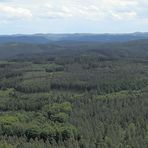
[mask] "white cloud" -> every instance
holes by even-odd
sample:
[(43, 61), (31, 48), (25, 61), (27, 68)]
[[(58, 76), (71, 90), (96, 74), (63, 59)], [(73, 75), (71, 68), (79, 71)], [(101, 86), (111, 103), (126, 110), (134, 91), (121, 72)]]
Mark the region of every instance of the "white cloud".
[(133, 11), (134, 12), (130, 11), (132, 12), (124, 12), (112, 13), (112, 15), (116, 21), (116, 19), (119, 20), (126, 20), (124, 19), (128, 20), (135, 19), (137, 17), (137, 13)]
[[(50, 2), (47, 1), (47, 4), (45, 4), (50, 6), (50, 8), (42, 15), (46, 15), (49, 17), (61, 18), (72, 17), (85, 19), (90, 20), (94, 20), (96, 21), (106, 19), (121, 20), (125, 20), (123, 19), (127, 18), (127, 20), (137, 19), (142, 12), (145, 11), (144, 7), (144, 3), (142, 6), (141, 0), (97, 0), (74, 0), (76, 1), (68, 0), (63, 0), (59, 2), (59, 0), (50, 0)], [(148, 3), (148, 2), (145, 1), (145, 3)]]
[(6, 19), (1, 15), (6, 16), (7, 20), (9, 18), (20, 18), (18, 19), (25, 18), (39, 19), (62, 18), (78, 18), (97, 21), (108, 19), (117, 20), (123, 20), (126, 18), (127, 20), (140, 19), (146, 19), (148, 18), (148, 14), (147, 10), (148, 2), (147, 0), (41, 0), (27, 0), (23, 1), (17, 0), (8, 0), (4, 3), (0, 4), (0, 18)]
[(28, 9), (23, 8), (19, 7), (9, 6), (2, 4), (0, 4), (0, 14), (1, 22), (6, 22), (6, 20), (11, 19), (28, 19), (32, 17), (32, 14), (30, 10)]

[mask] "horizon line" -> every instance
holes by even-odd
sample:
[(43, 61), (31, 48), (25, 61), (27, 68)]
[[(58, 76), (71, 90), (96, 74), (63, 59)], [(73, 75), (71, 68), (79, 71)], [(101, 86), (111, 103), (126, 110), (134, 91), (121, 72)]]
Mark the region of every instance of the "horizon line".
[(85, 33), (82, 32), (82, 33), (75, 32), (71, 33), (66, 32), (68, 33), (64, 32), (66, 33), (41, 33), (43, 32), (37, 33), (16, 33), (12, 34), (14, 33), (8, 34), (0, 34), (0, 36), (16, 36), (27, 35), (25, 36), (30, 35), (81, 35), (79, 34), (86, 35), (117, 35), (132, 34), (139, 34), (148, 33), (148, 32), (138, 31), (134, 32), (127, 32), (117, 33), (119, 32), (115, 33), (108, 32), (100, 33), (92, 33), (94, 32), (90, 33), (92, 32), (88, 33), (87, 32)]

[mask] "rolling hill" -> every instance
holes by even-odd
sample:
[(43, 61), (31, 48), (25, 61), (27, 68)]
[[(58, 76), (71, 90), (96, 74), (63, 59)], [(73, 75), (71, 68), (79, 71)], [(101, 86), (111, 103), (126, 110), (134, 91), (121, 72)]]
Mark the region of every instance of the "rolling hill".
[(104, 57), (113, 58), (121, 58), (125, 57), (129, 58), (134, 57), (148, 57), (148, 40), (138, 40), (136, 41), (121, 42), (111, 43), (106, 43), (86, 42), (65, 42), (67, 41), (59, 42), (52, 42), (47, 44), (19, 43), (6, 43), (0, 44), (0, 59), (12, 58), (17, 56), (20, 55), (24, 55), (41, 54), (45, 55), (53, 53), (59, 53), (60, 55), (60, 51), (63, 55), (65, 53), (66, 55), (71, 54), (76, 54), (80, 52), (80, 50), (83, 54), (87, 54), (90, 53), (99, 55)]
[(137, 33), (119, 34), (83, 34), (79, 33), (75, 34), (43, 34), (25, 35), (1, 35), (0, 38), (0, 43), (16, 42), (19, 43), (31, 43), (46, 44), (52, 42), (61, 41), (78, 42), (123, 42), (135, 40), (144, 39), (148, 39), (148, 33), (143, 33), (137, 32)]

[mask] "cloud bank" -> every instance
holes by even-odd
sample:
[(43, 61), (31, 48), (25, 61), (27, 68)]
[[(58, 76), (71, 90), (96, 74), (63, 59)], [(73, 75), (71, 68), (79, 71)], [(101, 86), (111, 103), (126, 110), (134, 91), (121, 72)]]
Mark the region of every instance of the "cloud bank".
[(5, 21), (3, 20), (15, 19), (27, 19), (32, 17), (32, 14), (30, 10), (24, 8), (18, 7), (14, 7), (7, 5), (1, 5), (0, 3), (0, 19), (1, 17), (0, 21), (1, 20)]
[(111, 21), (118, 22), (132, 22), (143, 23), (148, 24), (148, 1), (146, 0), (4, 0), (0, 1), (0, 24), (5, 23), (11, 23), (16, 20), (22, 22), (39, 22), (41, 23), (47, 21), (59, 20), (60, 21), (68, 21), (75, 20), (95, 22)]
[(82, 19), (85, 19), (97, 21), (104, 19), (110, 19), (121, 20), (126, 18), (127, 19), (139, 19), (137, 18), (147, 19), (148, 15), (144, 14), (148, 11), (146, 6), (148, 6), (148, 1), (144, 0), (91, 0), (61, 0), (63, 1), (57, 0), (24, 0), (26, 1), (22, 2), (19, 0), (6, 0), (8, 1), (4, 1), (0, 2), (0, 20), (13, 19), (11, 18), (18, 19), (26, 19), (30, 18), (35, 19), (46, 19), (55, 18), (55, 19), (75, 17), (76, 18), (78, 17)]

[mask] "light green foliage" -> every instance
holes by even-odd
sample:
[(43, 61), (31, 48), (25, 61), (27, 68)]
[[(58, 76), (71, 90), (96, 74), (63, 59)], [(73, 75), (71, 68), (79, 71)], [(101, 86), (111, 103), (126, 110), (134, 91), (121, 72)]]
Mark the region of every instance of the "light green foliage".
[(0, 116), (0, 125), (9, 125), (13, 124), (13, 123), (18, 121), (18, 118), (16, 116), (8, 115), (4, 115)]
[(70, 103), (68, 102), (63, 102), (65, 103), (58, 104), (54, 104), (45, 106), (43, 110), (44, 110), (45, 113), (49, 119), (55, 122), (57, 121), (58, 122), (62, 122), (60, 123), (65, 122), (68, 120), (70, 112), (72, 111), (72, 107)]

